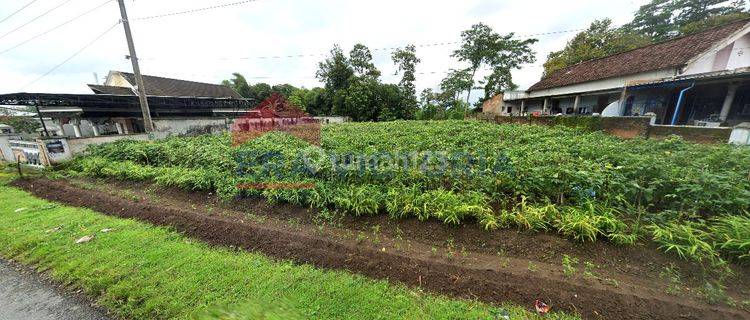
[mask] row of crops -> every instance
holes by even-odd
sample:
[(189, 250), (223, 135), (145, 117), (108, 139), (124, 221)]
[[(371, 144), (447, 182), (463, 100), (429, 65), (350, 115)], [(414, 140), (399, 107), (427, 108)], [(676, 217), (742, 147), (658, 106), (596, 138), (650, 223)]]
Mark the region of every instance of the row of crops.
[[(743, 262), (750, 261), (750, 149), (723, 145), (710, 146), (687, 143), (677, 138), (660, 141), (635, 139), (625, 141), (599, 133), (588, 133), (568, 128), (493, 124), (474, 121), (398, 121), (385, 123), (353, 123), (323, 127), (321, 146), (315, 146), (287, 134), (270, 133), (236, 147), (232, 147), (230, 135), (175, 138), (153, 142), (121, 141), (92, 148), (87, 156), (75, 160), (68, 168), (86, 175), (135, 180), (149, 180), (164, 185), (197, 190), (215, 191), (223, 197), (263, 197), (274, 202), (286, 202), (309, 207), (334, 209), (352, 215), (387, 214), (394, 218), (437, 219), (447, 224), (478, 223), (485, 229), (514, 228), (554, 232), (578, 241), (606, 240), (620, 244), (631, 244), (640, 240), (653, 239), (664, 249), (690, 259), (720, 264), (727, 259)], [(306, 183), (314, 188), (278, 189), (238, 188), (256, 183)]]

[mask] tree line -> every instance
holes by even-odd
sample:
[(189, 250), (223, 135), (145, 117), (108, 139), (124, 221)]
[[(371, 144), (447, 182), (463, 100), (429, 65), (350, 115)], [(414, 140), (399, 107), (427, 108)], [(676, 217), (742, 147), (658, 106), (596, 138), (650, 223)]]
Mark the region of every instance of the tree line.
[(356, 121), (387, 121), (399, 119), (436, 119), (463, 118), (471, 108), (470, 104), (472, 90), (483, 89), (484, 95), (474, 106), (480, 106), (483, 101), (501, 92), (517, 88), (512, 79), (511, 71), (520, 68), (521, 64), (535, 62), (535, 55), (531, 48), (536, 39), (515, 40), (513, 33), (501, 35), (485, 24), (479, 23), (461, 33), (461, 45), (450, 55), (466, 67), (459, 69), (450, 69), (444, 79), (440, 82), (439, 91), (427, 89), (416, 95), (416, 68), (421, 61), (413, 44), (394, 50), (390, 57), (402, 79), (396, 84), (383, 83), (380, 78), (381, 74), (373, 62), (371, 50), (363, 44), (357, 44), (347, 53), (338, 45), (334, 45), (327, 57), (319, 63), (316, 78), (325, 86), (308, 89), (285, 84), (272, 86), (265, 83), (249, 84), (241, 74), (235, 72), (231, 78), (221, 83), (231, 87), (243, 97), (261, 101), (267, 98), (274, 92), (281, 94), (291, 103), (316, 116), (331, 115), (347, 116)]
[[(270, 85), (265, 83), (249, 84), (241, 74), (235, 72), (232, 78), (221, 83), (234, 88), (241, 96), (261, 102), (276, 91), (293, 104), (316, 116), (336, 115), (349, 117), (355, 121), (386, 121), (398, 119), (462, 119), (469, 112), (479, 109), (483, 102), (502, 92), (518, 89), (510, 72), (537, 60), (531, 48), (537, 39), (516, 39), (514, 33), (500, 34), (486, 24), (478, 23), (461, 33), (460, 46), (450, 54), (462, 68), (449, 69), (436, 90), (426, 89), (417, 94), (415, 85), (417, 65), (421, 62), (414, 45), (408, 45), (392, 52), (391, 59), (402, 79), (396, 84), (383, 83), (380, 79), (381, 73), (374, 64), (371, 50), (363, 44), (357, 44), (347, 53), (338, 45), (334, 45), (327, 57), (319, 63), (315, 76), (324, 86), (310, 89), (295, 87), (289, 84)], [(549, 54), (544, 65), (544, 76), (583, 61), (602, 57), (703, 30), (750, 16), (743, 0), (653, 0), (637, 10), (632, 21), (620, 27), (614, 27), (610, 19), (595, 20), (586, 30), (579, 33), (560, 50)], [(471, 101), (473, 90), (481, 90), (483, 94), (472, 106)]]

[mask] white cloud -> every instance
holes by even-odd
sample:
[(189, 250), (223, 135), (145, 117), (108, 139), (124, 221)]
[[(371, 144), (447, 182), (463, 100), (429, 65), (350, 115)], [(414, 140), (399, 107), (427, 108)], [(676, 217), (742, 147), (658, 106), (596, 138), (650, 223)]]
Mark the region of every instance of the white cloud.
[[(126, 0), (142, 70), (146, 74), (217, 83), (235, 71), (246, 75), (252, 82), (285, 83), (309, 87), (320, 85), (314, 77), (317, 64), (336, 42), (346, 50), (359, 41), (372, 48), (401, 46), (411, 43), (419, 44), (458, 41), (461, 31), (478, 22), (487, 23), (500, 33), (532, 34), (582, 28), (595, 19), (609, 17), (617, 23), (629, 22), (634, 11), (646, 1), (611, 0), (553, 1), (530, 0), (520, 1), (486, 1), (480, 0), (446, 1), (391, 0), (369, 1), (323, 0), (316, 1), (262, 0), (230, 7), (150, 20), (139, 20), (135, 18), (215, 5), (214, 1), (188, 0), (132, 1)], [(116, 1), (112, 3), (73, 23), (0, 56), (0, 93), (16, 92), (68, 57), (120, 19)], [(124, 57), (127, 53), (122, 27), (118, 26), (99, 41), (53, 73), (27, 87), (23, 91), (87, 93), (86, 83), (92, 83), (94, 71), (102, 78), (110, 70), (132, 70)], [(0, 51), (10, 47), (100, 4), (103, 0), (77, 0), (13, 33), (0, 39)], [(455, 45), (417, 48), (422, 62), (418, 68), (418, 88), (435, 87), (448, 69), (461, 67), (450, 55)], [(541, 77), (541, 64), (549, 52), (560, 48), (576, 33), (562, 33), (538, 37), (539, 42), (534, 45), (538, 60), (536, 64), (514, 72), (514, 79), (524, 89)], [(27, 9), (0, 25), (0, 36), (57, 4), (63, 0), (39, 0)], [(383, 81), (397, 82), (388, 50), (373, 51), (376, 65), (384, 72)], [(25, 4), (27, 0), (8, 0), (0, 2), (0, 18)], [(271, 59), (236, 59), (242, 57), (285, 56), (299, 54), (318, 54), (314, 56)]]

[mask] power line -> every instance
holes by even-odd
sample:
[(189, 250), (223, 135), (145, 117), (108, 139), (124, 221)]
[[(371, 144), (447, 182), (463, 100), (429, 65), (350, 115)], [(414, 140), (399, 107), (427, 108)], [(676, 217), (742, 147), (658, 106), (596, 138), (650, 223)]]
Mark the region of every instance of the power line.
[(19, 9), (15, 11), (1, 20), (0, 19), (0, 23), (2, 23), (12, 17), (19, 12), (23, 10), (38, 0), (32, 0), (25, 5), (23, 6)]
[(68, 24), (96, 10), (110, 3), (113, 0), (106, 0), (106, 1), (97, 6), (74, 17), (50, 29), (38, 34), (7, 49), (0, 51), (0, 55), (8, 52), (38, 38), (47, 34)]
[(48, 71), (39, 77), (22, 87), (19, 91), (21, 91), (53, 72), (60, 67), (74, 58), (83, 51), (92, 45), (103, 37), (109, 32), (115, 28), (116, 26), (120, 24), (120, 20), (114, 24), (99, 35), (91, 41), (86, 44), (70, 56), (57, 65), (52, 68)]
[(66, 4), (73, 0), (64, 0), (64, 1), (60, 3), (56, 6), (46, 11), (40, 15), (23, 24), (16, 28), (0, 36), (0, 40), (1, 39), (10, 34), (20, 29), (45, 16), (51, 12), (61, 7)]
[[(288, 54), (264, 56), (240, 57), (220, 57), (211, 60), (227, 61), (230, 60), (249, 60), (260, 59), (258, 60), (275, 59), (302, 58), (309, 57), (323, 57), (327, 55), (327, 53), (303, 53), (299, 54)], [(453, 45), (460, 44), (462, 41), (453, 41), (449, 42), (434, 42), (415, 45), (415, 47), (420, 48)], [(564, 30), (524, 35), (522, 39), (542, 35), (548, 35), (566, 33), (581, 31), (587, 29), (571, 29), (569, 30)], [(401, 46), (394, 46), (392, 47), (385, 47), (371, 48), (370, 51), (393, 51), (404, 48)], [(175, 59), (173, 58), (162, 58), (146, 57), (139, 60), (158, 60)]]
[(184, 14), (189, 14), (204, 11), (222, 8), (238, 5), (255, 2), (259, 0), (245, 0), (241, 1), (206, 7), (199, 8), (176, 12), (172, 12), (150, 16), (135, 18), (132, 20), (147, 20), (159, 18), (179, 15)]

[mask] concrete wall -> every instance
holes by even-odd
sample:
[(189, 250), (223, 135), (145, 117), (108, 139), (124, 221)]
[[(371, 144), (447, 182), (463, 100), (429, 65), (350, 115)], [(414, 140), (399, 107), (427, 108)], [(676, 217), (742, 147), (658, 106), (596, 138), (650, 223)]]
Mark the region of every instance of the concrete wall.
[(730, 137), (729, 143), (739, 145), (750, 145), (750, 123), (743, 123), (733, 128)]
[(20, 136), (13, 134), (0, 134), (0, 157), (4, 160), (10, 162), (15, 162), (15, 158), (13, 153), (10, 147), (9, 140), (17, 140), (21, 138)]
[(625, 117), (602, 117), (600, 118), (602, 130), (608, 134), (628, 139), (638, 137), (647, 138), (648, 134), (651, 117)]
[[(142, 141), (151, 140), (149, 134), (133, 134), (129, 135), (112, 135), (95, 137), (77, 138), (56, 137), (52, 138), (44, 138), (42, 141), (46, 147), (50, 162), (54, 165), (71, 159), (76, 155), (84, 153), (89, 146), (102, 144), (122, 140), (137, 140)], [(153, 139), (163, 139), (167, 137), (167, 133), (160, 133), (158, 132), (153, 134)], [(52, 148), (52, 146), (59, 146), (62, 145), (62, 148)]]
[(693, 61), (687, 66), (682, 74), (687, 75), (726, 70), (732, 70), (742, 68), (750, 67), (750, 55), (747, 54), (750, 47), (750, 33), (746, 33), (730, 42), (726, 43), (721, 47), (704, 55)]
[[(122, 140), (133, 140), (144, 141), (151, 140), (149, 134), (141, 133), (142, 134), (118, 135), (114, 135), (83, 138), (72, 138), (66, 139), (70, 150), (74, 155), (79, 154), (84, 152), (89, 145), (97, 145)], [(162, 139), (167, 137), (168, 134), (156, 132), (153, 137), (155, 139)]]
[(676, 126), (654, 125), (649, 127), (648, 138), (653, 139), (662, 139), (667, 138), (671, 135), (677, 135), (688, 141), (707, 144), (714, 143), (728, 143), (730, 136), (732, 132), (732, 128), (715, 128), (691, 126)]
[(317, 117), (312, 117), (317, 120), (321, 121), (321, 124), (336, 124), (348, 122), (351, 120), (347, 117), (337, 116), (321, 116)]
[(638, 137), (653, 139), (662, 139), (667, 138), (671, 135), (677, 135), (688, 141), (699, 143), (728, 143), (733, 128), (714, 128), (691, 126), (667, 126), (650, 124), (651, 117), (590, 117), (584, 116), (564, 117), (560, 116), (520, 117), (496, 116), (485, 116), (477, 119), (500, 123), (527, 124), (551, 126), (560, 125), (578, 128), (593, 131), (602, 131), (611, 135), (627, 139)]
[(227, 131), (231, 124), (227, 124), (227, 119), (223, 118), (193, 118), (189, 119), (181, 118), (168, 119), (161, 118), (153, 120), (154, 126), (156, 131), (166, 133), (173, 135), (196, 135), (217, 133)]
[(499, 94), (484, 102), (482, 108), (482, 113), (499, 114), (506, 114), (504, 109), (503, 96), (502, 94)]
[(732, 51), (729, 53), (729, 57), (727, 67), (728, 70), (733, 70), (733, 69), (750, 67), (750, 32), (739, 39), (735, 41)]

